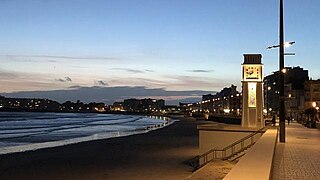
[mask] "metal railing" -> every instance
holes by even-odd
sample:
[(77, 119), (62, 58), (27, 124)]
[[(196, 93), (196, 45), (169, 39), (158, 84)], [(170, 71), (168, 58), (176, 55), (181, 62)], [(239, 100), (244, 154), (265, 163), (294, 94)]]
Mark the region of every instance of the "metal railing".
[(203, 154), (199, 156), (197, 156), (189, 160), (188, 163), (193, 169), (193, 171), (194, 171), (202, 167), (208, 163), (216, 159), (227, 160), (233, 157), (249, 148), (254, 145), (254, 144), (258, 139), (260, 139), (255, 136), (260, 135), (259, 137), (263, 136), (262, 135), (268, 127), (269, 126), (266, 126), (256, 131), (229, 145), (222, 149), (212, 149)]

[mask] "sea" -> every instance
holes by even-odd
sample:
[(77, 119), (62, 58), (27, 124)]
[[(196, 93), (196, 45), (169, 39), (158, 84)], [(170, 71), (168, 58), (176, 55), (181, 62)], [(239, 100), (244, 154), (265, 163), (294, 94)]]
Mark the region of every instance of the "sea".
[(94, 140), (111, 138), (131, 135), (135, 134), (146, 133), (153, 130), (164, 127), (173, 123), (174, 121), (166, 117), (152, 116), (130, 115), (108, 114), (86, 113), (55, 113), (33, 112), (0, 112), (0, 154), (4, 154), (27, 151), (65, 145)]

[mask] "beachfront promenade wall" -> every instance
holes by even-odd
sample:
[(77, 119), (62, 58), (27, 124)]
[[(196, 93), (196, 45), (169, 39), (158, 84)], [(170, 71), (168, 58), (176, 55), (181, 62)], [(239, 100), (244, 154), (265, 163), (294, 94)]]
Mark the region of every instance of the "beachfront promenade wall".
[(241, 159), (232, 169), (227, 175), (224, 179), (227, 180), (242, 180), (253, 179), (266, 180), (270, 179), (271, 172), (274, 153), (275, 148), (277, 139), (277, 129), (268, 129), (254, 146), (249, 149), (248, 151)]
[[(244, 128), (240, 126), (234, 125), (209, 124), (205, 125), (202, 125), (198, 126), (199, 134), (199, 155), (201, 155), (207, 152), (212, 149), (222, 149), (235, 142), (241, 139), (258, 130), (257, 128)], [(244, 143), (249, 143), (250, 142), (246, 142)], [(257, 138), (259, 137), (255, 137), (253, 138)]]

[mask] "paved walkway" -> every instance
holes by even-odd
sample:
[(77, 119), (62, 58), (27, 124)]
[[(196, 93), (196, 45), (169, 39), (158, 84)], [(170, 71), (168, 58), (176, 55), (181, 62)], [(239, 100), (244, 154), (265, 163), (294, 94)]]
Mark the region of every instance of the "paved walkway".
[(272, 180), (295, 179), (300, 179), (313, 180), (320, 179), (320, 130), (307, 128), (299, 124), (295, 123), (291, 123), (290, 126), (286, 125), (286, 143), (277, 143), (276, 150), (274, 158), (272, 176)]

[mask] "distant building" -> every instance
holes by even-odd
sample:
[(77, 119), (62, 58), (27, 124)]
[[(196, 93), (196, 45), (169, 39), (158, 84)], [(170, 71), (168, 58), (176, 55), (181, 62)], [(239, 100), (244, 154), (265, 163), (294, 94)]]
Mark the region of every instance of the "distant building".
[(210, 100), (214, 99), (215, 95), (209, 94), (205, 95), (202, 95), (202, 101)]
[(59, 103), (58, 102), (47, 99), (41, 99), (21, 98), (8, 98), (1, 96), (0, 97), (0, 108), (3, 110), (23, 110), (42, 111), (57, 111), (59, 107)]
[(203, 111), (206, 111), (215, 114), (227, 114), (240, 115), (241, 105), (241, 93), (237, 91), (237, 86), (231, 85), (230, 87), (226, 87), (219, 92), (214, 95), (210, 94), (204, 95), (202, 97), (202, 101), (200, 102), (200, 106)]
[(128, 112), (139, 112), (141, 111), (142, 113), (142, 104), (141, 100), (132, 98), (133, 99), (125, 99), (123, 103), (124, 110)]
[(173, 105), (168, 105), (164, 107), (162, 111), (164, 113), (170, 114), (171, 113), (176, 114), (177, 113), (181, 113), (182, 107)]
[(114, 111), (124, 111), (124, 109), (123, 102), (114, 102), (112, 107), (111, 110)]
[(5, 103), (5, 97), (0, 95), (0, 108), (3, 108)]
[(154, 111), (163, 109), (165, 106), (165, 101), (161, 99), (160, 100), (154, 99), (149, 99), (151, 98), (145, 99), (137, 99), (131, 98), (133, 99), (128, 99), (124, 100), (123, 105), (125, 111), (130, 112), (152, 112)]
[(104, 103), (98, 103), (92, 102), (88, 104), (83, 103), (79, 100), (76, 102), (67, 101), (61, 104), (55, 101), (47, 99), (24, 98), (8, 98), (1, 96), (0, 97), (0, 111), (31, 111), (52, 112), (103, 112), (107, 111), (107, 105), (106, 107)]
[(189, 102), (179, 102), (179, 106), (182, 107), (187, 107), (193, 105), (191, 104), (195, 104), (197, 103)]

